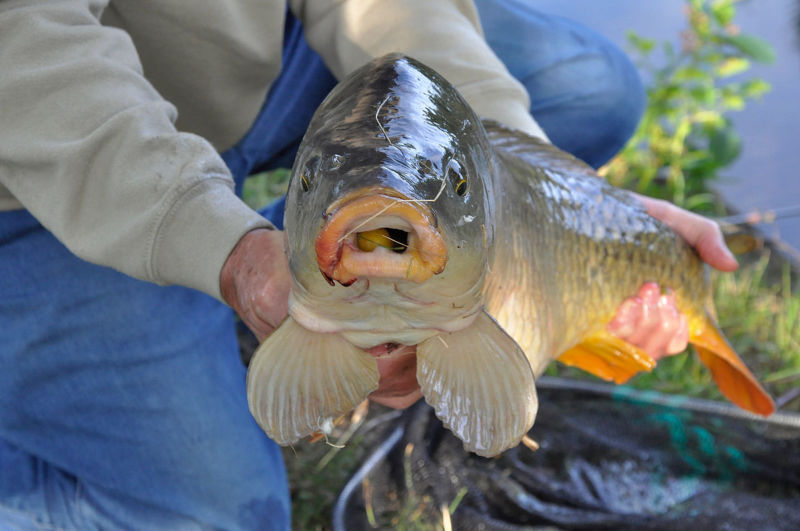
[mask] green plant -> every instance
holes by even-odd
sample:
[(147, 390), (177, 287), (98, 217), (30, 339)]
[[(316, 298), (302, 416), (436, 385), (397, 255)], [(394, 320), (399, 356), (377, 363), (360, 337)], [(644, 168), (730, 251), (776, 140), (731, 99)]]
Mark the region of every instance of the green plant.
[(312, 444), (305, 441), (300, 442), (297, 449), (287, 448), (283, 453), (290, 485), (293, 529), (316, 530), (329, 529), (331, 511), (338, 495), (364, 458), (367, 448), (362, 444), (359, 436), (335, 453), (333, 458), (324, 462), (324, 466), (319, 466), (332, 447), (322, 441)]
[[(744, 78), (753, 61), (771, 63), (775, 55), (770, 45), (755, 36), (742, 34), (734, 23), (737, 0), (687, 0), (685, 6), (688, 26), (681, 35), (682, 43), (678, 51), (669, 41), (659, 45), (630, 31), (628, 37), (647, 83), (648, 102), (642, 122), (625, 149), (600, 172), (613, 183), (652, 196), (667, 199), (685, 208), (708, 213), (721, 213), (724, 207), (709, 190), (709, 184), (740, 154), (741, 142), (729, 113), (743, 108), (748, 100), (759, 97), (769, 90), (769, 84), (758, 78)], [(773, 394), (779, 396), (792, 391), (800, 380), (800, 295), (786, 264), (777, 283), (766, 273), (770, 254), (766, 255), (732, 275), (717, 275), (714, 285), (714, 297), (722, 327), (736, 349)], [(630, 383), (635, 387), (690, 396), (721, 399), (709, 372), (695, 355), (680, 355), (661, 360), (654, 372), (637, 376)], [(579, 371), (553, 365), (547, 374), (584, 378)]]
[(742, 34), (734, 23), (737, 0), (688, 0), (685, 6), (688, 26), (682, 33), (679, 50), (669, 41), (657, 46), (656, 42), (629, 31), (628, 37), (640, 69), (647, 82), (647, 107), (637, 131), (622, 152), (600, 172), (614, 184), (633, 189), (644, 194), (669, 200), (685, 208), (705, 212), (719, 212), (721, 208), (709, 191), (709, 182), (717, 178), (720, 170), (733, 162), (740, 152), (741, 142), (728, 113), (742, 109), (748, 100), (759, 97), (770, 89), (769, 84), (760, 78), (744, 78), (743, 74), (750, 68), (752, 61), (767, 63), (774, 61), (775, 54), (770, 45), (758, 37)]
[(243, 199), (251, 208), (258, 209), (266, 205), (286, 193), (291, 172), (291, 170), (286, 168), (280, 168), (275, 170), (254, 175), (248, 177), (245, 183), (243, 191)]

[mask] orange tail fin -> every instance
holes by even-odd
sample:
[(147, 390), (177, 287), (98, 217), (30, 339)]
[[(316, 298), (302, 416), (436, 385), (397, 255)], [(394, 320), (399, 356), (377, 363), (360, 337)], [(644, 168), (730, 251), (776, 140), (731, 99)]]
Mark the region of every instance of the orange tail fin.
[(690, 341), (695, 347), (702, 362), (709, 368), (718, 387), (723, 394), (736, 405), (746, 410), (765, 416), (772, 414), (775, 410), (775, 405), (772, 399), (763, 388), (726, 340), (714, 321), (706, 314), (701, 332), (692, 334)]

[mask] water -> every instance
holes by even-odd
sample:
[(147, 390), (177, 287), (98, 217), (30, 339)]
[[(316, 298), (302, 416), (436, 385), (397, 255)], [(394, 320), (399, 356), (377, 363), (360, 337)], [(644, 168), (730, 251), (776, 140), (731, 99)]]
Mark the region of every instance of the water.
[[(772, 90), (760, 100), (749, 103), (745, 110), (733, 113), (731, 117), (743, 139), (743, 150), (738, 160), (723, 172), (723, 177), (716, 187), (733, 210), (743, 212), (800, 206), (800, 103), (800, 0), (746, 0), (738, 5), (736, 22), (744, 32), (756, 35), (770, 42), (777, 52), (777, 61), (771, 65), (756, 65), (749, 71), (772, 84)], [(686, 26), (683, 12), (684, 0), (569, 0), (534, 0), (533, 4), (542, 11), (571, 18), (600, 32), (622, 47), (627, 47), (625, 35), (630, 28), (643, 36), (661, 41), (670, 40), (677, 44), (679, 31)], [(768, 236), (778, 238), (800, 250), (800, 217), (781, 219), (775, 224), (761, 227)]]

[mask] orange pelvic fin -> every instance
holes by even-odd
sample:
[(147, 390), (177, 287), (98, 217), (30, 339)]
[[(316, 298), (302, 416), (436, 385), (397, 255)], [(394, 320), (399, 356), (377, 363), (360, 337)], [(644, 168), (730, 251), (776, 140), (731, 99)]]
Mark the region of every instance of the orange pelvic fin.
[(699, 328), (700, 332), (693, 331), (689, 341), (695, 347), (702, 362), (709, 368), (716, 383), (722, 394), (739, 407), (760, 415), (767, 416), (775, 412), (775, 405), (772, 399), (763, 388), (726, 340), (712, 318), (707, 315)]
[(656, 366), (656, 362), (644, 351), (604, 330), (584, 338), (583, 342), (561, 354), (557, 359), (567, 365), (574, 366), (590, 373), (600, 378), (620, 384), (625, 382), (638, 372), (643, 371), (649, 372)]

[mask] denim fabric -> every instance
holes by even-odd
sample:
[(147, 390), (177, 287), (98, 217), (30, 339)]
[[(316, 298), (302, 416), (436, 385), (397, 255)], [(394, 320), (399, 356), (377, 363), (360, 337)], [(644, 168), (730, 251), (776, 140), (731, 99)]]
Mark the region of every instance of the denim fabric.
[(301, 26), (291, 14), (287, 13), (284, 42), (283, 63), (281, 74), (273, 83), (266, 101), (255, 123), (241, 141), (221, 155), (234, 175), (237, 191), (240, 195), (246, 177), (255, 173), (276, 168), (286, 168), (291, 167), (301, 140), (314, 112), (324, 98), (336, 84), (336, 80), (326, 67), (318, 54), (310, 49), (303, 36)]
[[(289, 496), (279, 448), (266, 438), (249, 415), (245, 395), (245, 370), (240, 363), (231, 310), (209, 297), (182, 287), (159, 287), (77, 259), (26, 211), (0, 212), (0, 464), (0, 529), (285, 529), (289, 527)], [(641, 112), (641, 84), (621, 54), (600, 37), (566, 20), (542, 15), (513, 0), (478, 1), (489, 43), (531, 93), (531, 110), (555, 143), (597, 166), (621, 146)], [(287, 19), (283, 71), (271, 89), (260, 116), (244, 139), (223, 155), (234, 175), (240, 192), (245, 176), (259, 170), (290, 165), (314, 109), (335, 83), (319, 57), (305, 43), (299, 25), (290, 15)], [(284, 203), (280, 200), (262, 212), (275, 223), (282, 225)]]
[(571, 20), (541, 13), (531, 8), (529, 0), (476, 0), (487, 41), (506, 66), (511, 74), (525, 86), (531, 98), (531, 113), (554, 144), (597, 168), (606, 162), (623, 147), (635, 129), (644, 110), (645, 93), (637, 71), (625, 54), (606, 38)]
[(0, 358), (0, 432), (4, 441), (0, 456), (0, 505), (10, 510), (37, 515), (42, 526), (74, 529), (168, 529), (204, 525), (227, 529), (288, 528), (289, 506), (286, 481), (279, 448), (265, 437), (248, 412), (245, 393), (245, 371), (239, 357), (231, 310), (212, 298), (187, 288), (155, 286), (85, 262), (70, 253), (26, 211), (0, 213), (0, 329), (4, 330)]

